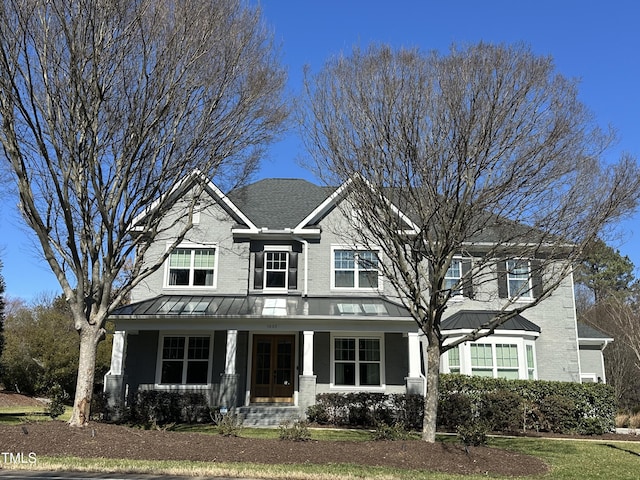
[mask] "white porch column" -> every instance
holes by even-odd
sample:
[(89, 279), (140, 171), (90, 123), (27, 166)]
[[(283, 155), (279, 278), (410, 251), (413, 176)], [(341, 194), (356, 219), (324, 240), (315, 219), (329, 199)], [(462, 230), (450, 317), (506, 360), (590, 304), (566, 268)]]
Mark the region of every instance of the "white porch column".
[(237, 340), (237, 330), (228, 330), (227, 333), (226, 356), (225, 359), (225, 375), (232, 375), (236, 374), (236, 362)]
[(408, 377), (421, 377), (422, 373), (421, 368), (420, 346), (419, 333), (417, 332), (408, 332), (408, 342), (409, 368)]
[(303, 334), (303, 376), (314, 376), (313, 365), (313, 356), (314, 352), (313, 347), (314, 331), (304, 331)]
[(126, 339), (126, 331), (115, 331), (113, 336), (112, 349), (111, 362), (109, 375), (123, 375), (124, 357)]

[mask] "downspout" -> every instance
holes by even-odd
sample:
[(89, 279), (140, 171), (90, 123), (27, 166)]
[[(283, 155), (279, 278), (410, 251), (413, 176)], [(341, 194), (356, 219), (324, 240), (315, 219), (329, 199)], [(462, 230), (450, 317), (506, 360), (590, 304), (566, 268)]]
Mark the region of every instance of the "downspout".
[(302, 243), (304, 252), (304, 270), (303, 297), (308, 297), (308, 241), (298, 236), (294, 236), (293, 239)]

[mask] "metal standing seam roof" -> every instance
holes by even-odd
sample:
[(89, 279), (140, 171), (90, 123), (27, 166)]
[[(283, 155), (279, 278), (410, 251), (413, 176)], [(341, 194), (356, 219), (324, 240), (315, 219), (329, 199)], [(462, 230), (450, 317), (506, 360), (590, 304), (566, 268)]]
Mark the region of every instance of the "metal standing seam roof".
[(335, 317), (350, 316), (401, 318), (411, 318), (407, 310), (400, 305), (381, 297), (316, 297), (284, 296), (264, 296), (254, 295), (236, 296), (186, 295), (164, 295), (117, 308), (110, 316), (115, 319), (133, 317), (159, 318), (181, 316), (231, 317), (282, 316), (294, 317), (317, 316)]
[[(493, 318), (501, 312), (496, 311), (467, 311), (461, 310), (441, 322), (441, 331), (452, 330), (469, 330), (477, 328), (487, 323)], [(540, 333), (541, 330), (539, 326), (518, 314), (501, 325), (495, 328), (498, 330), (520, 330)]]

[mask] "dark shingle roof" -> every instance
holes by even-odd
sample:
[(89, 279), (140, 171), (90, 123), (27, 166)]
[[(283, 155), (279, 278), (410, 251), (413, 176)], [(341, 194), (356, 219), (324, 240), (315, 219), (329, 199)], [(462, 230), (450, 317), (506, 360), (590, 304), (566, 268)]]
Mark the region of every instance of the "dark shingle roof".
[(230, 200), (258, 227), (266, 227), (270, 229), (277, 229), (292, 228), (299, 224), (302, 220), (316, 208), (332, 193), (334, 189), (316, 185), (308, 181), (300, 179), (270, 178), (264, 179), (236, 190), (227, 194)]
[(610, 336), (600, 331), (585, 324), (578, 322), (577, 324), (578, 338), (587, 339), (611, 339)]
[[(452, 330), (466, 330), (478, 328), (488, 322), (500, 312), (493, 311), (469, 311), (461, 310), (441, 322), (441, 331)], [(498, 330), (521, 330), (535, 332), (540, 332), (541, 330), (539, 326), (520, 315), (515, 316), (496, 328)]]

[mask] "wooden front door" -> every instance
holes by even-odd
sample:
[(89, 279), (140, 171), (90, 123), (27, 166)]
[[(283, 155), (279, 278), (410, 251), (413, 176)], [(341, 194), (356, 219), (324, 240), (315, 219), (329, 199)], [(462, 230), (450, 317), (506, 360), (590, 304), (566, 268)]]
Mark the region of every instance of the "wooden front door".
[(292, 402), (294, 387), (294, 361), (295, 335), (254, 335), (253, 340), (252, 365), (251, 402)]

